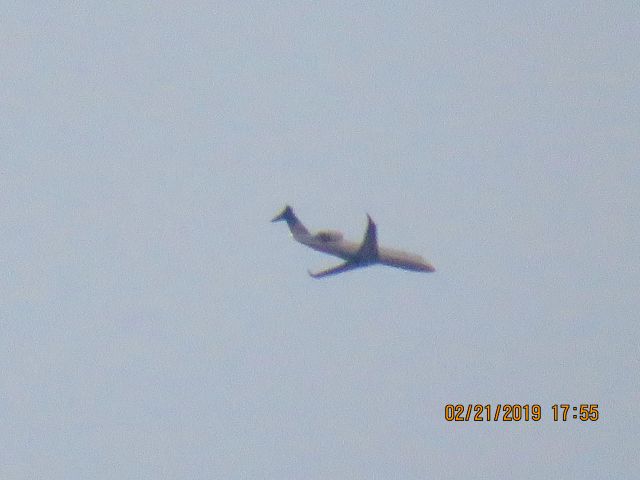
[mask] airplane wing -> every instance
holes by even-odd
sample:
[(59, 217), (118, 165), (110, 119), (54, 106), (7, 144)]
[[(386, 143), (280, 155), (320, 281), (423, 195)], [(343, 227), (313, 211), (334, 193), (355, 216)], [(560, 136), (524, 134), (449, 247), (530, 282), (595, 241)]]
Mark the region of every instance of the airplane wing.
[(359, 260), (364, 261), (373, 261), (377, 259), (378, 255), (377, 232), (376, 226), (369, 215), (367, 215), (368, 221), (367, 230), (363, 241), (356, 255)]
[(324, 270), (314, 273), (308, 271), (309, 275), (314, 278), (319, 278), (340, 273), (354, 269), (363, 266), (358, 263), (349, 261), (347, 261), (337, 266)]

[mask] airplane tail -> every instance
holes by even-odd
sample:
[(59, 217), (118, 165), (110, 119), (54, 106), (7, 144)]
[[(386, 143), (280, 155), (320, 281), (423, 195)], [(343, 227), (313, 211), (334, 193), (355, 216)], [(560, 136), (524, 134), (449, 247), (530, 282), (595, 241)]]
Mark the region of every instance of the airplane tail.
[(294, 213), (293, 210), (290, 206), (286, 205), (285, 209), (279, 214), (270, 221), (274, 222), (281, 221), (286, 221), (291, 232), (294, 236), (299, 235), (305, 235), (309, 233), (305, 226), (302, 224)]

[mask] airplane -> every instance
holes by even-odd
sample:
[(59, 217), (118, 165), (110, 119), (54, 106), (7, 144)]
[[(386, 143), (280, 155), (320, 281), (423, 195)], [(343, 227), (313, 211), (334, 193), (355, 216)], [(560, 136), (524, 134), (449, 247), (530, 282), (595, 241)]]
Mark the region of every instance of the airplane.
[(271, 220), (273, 222), (286, 221), (294, 239), (300, 243), (318, 251), (342, 258), (345, 262), (334, 267), (314, 273), (307, 271), (312, 278), (319, 278), (340, 273), (354, 269), (376, 264), (380, 264), (412, 271), (429, 272), (434, 272), (435, 268), (420, 256), (391, 248), (379, 247), (377, 241), (377, 228), (371, 217), (367, 214), (368, 223), (366, 232), (363, 241), (359, 243), (344, 240), (341, 232), (330, 230), (326, 230), (311, 234), (296, 216), (290, 206), (286, 205), (283, 211)]

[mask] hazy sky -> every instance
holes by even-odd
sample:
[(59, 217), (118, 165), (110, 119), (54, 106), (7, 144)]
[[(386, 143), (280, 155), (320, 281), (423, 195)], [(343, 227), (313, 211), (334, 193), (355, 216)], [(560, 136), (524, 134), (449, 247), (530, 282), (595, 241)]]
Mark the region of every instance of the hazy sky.
[[(0, 7), (0, 269), (0, 477), (63, 479), (254, 478), (258, 479), (629, 478), (640, 470), (640, 322), (640, 9), (637, 2), (444, 2), (18, 2)], [(319, 281), (305, 274), (338, 262), (293, 242), (285, 225), (268, 222), (288, 202), (310, 229), (335, 228), (354, 240), (363, 237), (368, 212), (378, 224), (379, 243), (421, 253), (439, 269), (434, 275), (374, 267)], [(539, 422), (446, 423), (443, 408), (448, 403), (540, 404), (544, 418)], [(598, 422), (553, 422), (551, 404), (599, 404)]]

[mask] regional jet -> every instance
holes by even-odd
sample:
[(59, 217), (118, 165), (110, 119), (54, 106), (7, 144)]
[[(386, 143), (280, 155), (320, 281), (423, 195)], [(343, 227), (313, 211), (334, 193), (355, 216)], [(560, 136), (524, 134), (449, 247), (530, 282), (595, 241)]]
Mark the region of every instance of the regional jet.
[(393, 249), (378, 246), (376, 226), (369, 215), (367, 229), (363, 241), (359, 243), (344, 240), (341, 232), (330, 230), (320, 231), (312, 235), (295, 215), (292, 208), (287, 205), (283, 211), (271, 220), (273, 222), (286, 221), (293, 237), (297, 241), (315, 250), (342, 258), (344, 263), (316, 273), (308, 272), (311, 277), (318, 278), (340, 273), (350, 270), (376, 264), (381, 264), (413, 271), (434, 272), (435, 268), (420, 256)]

